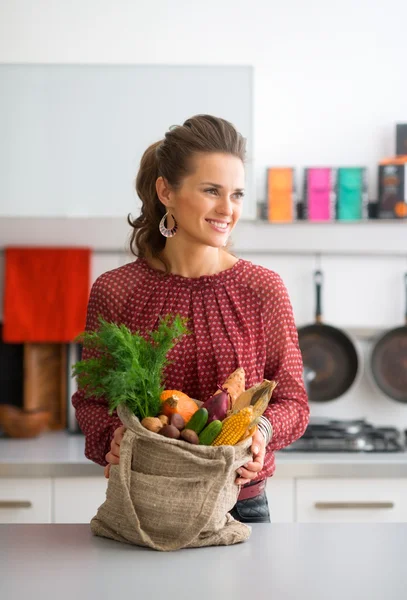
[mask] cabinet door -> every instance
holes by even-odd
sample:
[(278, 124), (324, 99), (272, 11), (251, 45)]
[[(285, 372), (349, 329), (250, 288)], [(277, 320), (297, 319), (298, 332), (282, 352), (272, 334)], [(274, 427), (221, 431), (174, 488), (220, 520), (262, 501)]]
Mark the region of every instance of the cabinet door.
[(302, 522), (407, 522), (407, 481), (402, 479), (298, 479), (296, 486), (296, 505), (297, 521)]
[(268, 479), (266, 490), (270, 513), (271, 523), (283, 522), (294, 522), (294, 496), (295, 492), (294, 479), (288, 478), (278, 478), (272, 477)]
[(51, 478), (26, 478), (22, 479), (16, 478), (0, 478), (0, 523), (51, 523)]
[(89, 523), (96, 513), (98, 508), (105, 500), (107, 484), (108, 480), (102, 475), (93, 477), (67, 477), (55, 478), (53, 481), (54, 523)]

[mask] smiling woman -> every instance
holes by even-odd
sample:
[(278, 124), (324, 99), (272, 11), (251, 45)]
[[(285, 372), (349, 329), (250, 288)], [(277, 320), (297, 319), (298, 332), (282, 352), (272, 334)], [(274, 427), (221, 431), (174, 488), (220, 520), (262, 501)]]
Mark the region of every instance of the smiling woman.
[[(172, 127), (165, 135), (163, 140), (151, 145), (143, 154), (136, 182), (137, 192), (142, 201), (141, 215), (133, 221), (129, 218), (130, 224), (134, 229), (130, 247), (136, 256), (148, 259), (151, 265), (180, 275), (196, 277), (202, 274), (212, 274), (222, 270), (223, 264), (218, 259), (226, 260), (225, 266), (230, 265), (230, 256), (219, 252), (219, 248), (227, 245), (228, 237), (241, 216), (245, 179), (244, 163), (246, 142), (230, 122), (208, 115), (200, 115), (189, 119), (181, 126)], [(172, 240), (176, 232), (177, 238)]]
[[(228, 121), (209, 115), (198, 115), (169, 130), (162, 140), (151, 145), (143, 155), (136, 181), (136, 189), (142, 203), (141, 215), (135, 219), (127, 218), (132, 228), (131, 248), (138, 260), (99, 276), (93, 285), (88, 306), (87, 330), (97, 329), (99, 314), (106, 320), (126, 325), (132, 331), (146, 332), (155, 328), (161, 316), (171, 313), (187, 318), (191, 335), (186, 336), (171, 350), (169, 366), (165, 370), (165, 389), (181, 390), (192, 398), (206, 401), (236, 368), (244, 367), (246, 390), (267, 378), (278, 384), (254, 434), (251, 449), (253, 457), (237, 473), (236, 484), (242, 487), (232, 514), (236, 519), (248, 522), (270, 521), (265, 491), (266, 479), (275, 472), (274, 451), (290, 444), (302, 435), (308, 422), (309, 408), (302, 376), (302, 361), (291, 304), (284, 283), (276, 273), (235, 256), (228, 251), (228, 239), (241, 215), (245, 183), (245, 140)], [(86, 437), (86, 456), (105, 467), (108, 477), (110, 465), (119, 463), (123, 428), (117, 414), (109, 415), (106, 399), (86, 397), (83, 389), (79, 389), (72, 399), (78, 421)], [(85, 350), (83, 359), (91, 357), (91, 350)]]

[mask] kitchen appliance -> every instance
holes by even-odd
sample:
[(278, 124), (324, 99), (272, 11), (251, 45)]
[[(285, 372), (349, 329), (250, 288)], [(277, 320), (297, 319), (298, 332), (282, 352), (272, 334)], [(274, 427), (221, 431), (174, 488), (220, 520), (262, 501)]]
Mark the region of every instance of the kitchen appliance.
[(406, 448), (404, 434), (399, 430), (393, 427), (377, 427), (364, 420), (337, 420), (321, 418), (313, 418), (301, 438), (281, 451), (322, 452), (404, 452)]
[(315, 374), (312, 379), (308, 381), (309, 400), (315, 402), (324, 402), (336, 399), (341, 396), (353, 386), (360, 377), (362, 369), (362, 361), (357, 347), (349, 335), (337, 328), (322, 323), (322, 305), (321, 298), (322, 292), (323, 274), (320, 269), (314, 272), (314, 279), (316, 290), (316, 309), (315, 324), (298, 328), (299, 343), (303, 359), (304, 367)]
[(381, 391), (389, 397), (401, 403), (407, 403), (407, 272), (404, 276), (405, 292), (405, 325), (390, 330), (385, 333), (374, 343), (371, 355), (370, 364), (373, 377), (375, 382)]

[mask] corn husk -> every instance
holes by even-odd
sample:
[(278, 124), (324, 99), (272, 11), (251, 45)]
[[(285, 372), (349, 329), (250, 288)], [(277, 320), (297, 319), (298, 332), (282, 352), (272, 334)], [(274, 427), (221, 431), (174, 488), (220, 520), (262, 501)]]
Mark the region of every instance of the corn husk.
[(231, 414), (244, 408), (251, 405), (254, 407), (254, 412), (255, 416), (260, 416), (266, 409), (270, 401), (273, 392), (277, 384), (277, 382), (264, 379), (263, 381), (253, 386), (241, 394), (234, 405), (233, 410), (229, 412)]

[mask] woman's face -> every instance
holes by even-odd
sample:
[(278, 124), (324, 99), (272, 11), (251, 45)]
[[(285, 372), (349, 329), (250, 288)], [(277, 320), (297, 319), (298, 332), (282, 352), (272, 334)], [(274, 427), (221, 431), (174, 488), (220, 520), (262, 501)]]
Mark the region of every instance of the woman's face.
[(214, 247), (223, 247), (241, 215), (244, 192), (245, 176), (243, 162), (235, 156), (220, 153), (200, 154), (195, 157), (192, 164), (193, 168), (192, 173), (183, 179), (182, 184), (176, 190), (168, 191), (166, 205), (169, 212), (173, 214), (178, 223), (177, 235), (191, 241)]

